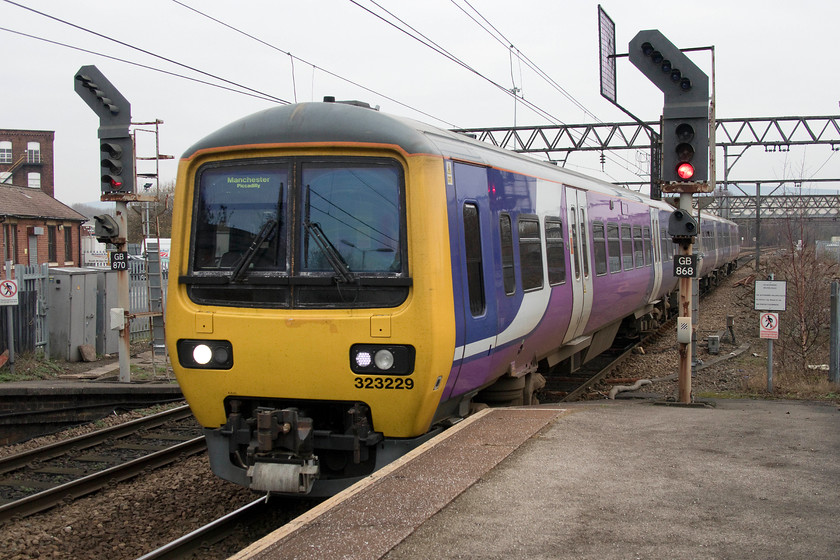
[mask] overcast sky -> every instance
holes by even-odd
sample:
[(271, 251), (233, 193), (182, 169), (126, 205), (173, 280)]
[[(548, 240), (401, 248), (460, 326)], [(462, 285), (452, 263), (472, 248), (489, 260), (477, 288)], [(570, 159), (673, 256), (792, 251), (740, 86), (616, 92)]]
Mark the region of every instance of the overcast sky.
[[(179, 0), (263, 42), (252, 39), (171, 0), (113, 1), (21, 0), (28, 7), (242, 86), (234, 86), (0, 0), (0, 27), (236, 89), (249, 88), (286, 101), (319, 101), (326, 95), (367, 101), (385, 111), (444, 126), (475, 127), (548, 123), (545, 117), (524, 108), (491, 84), (397, 30), (358, 6), (385, 14), (368, 0), (295, 0)], [(823, 0), (670, 2), (605, 0), (600, 4), (615, 22), (618, 53), (627, 53), (627, 44), (640, 29), (658, 29), (680, 48), (715, 45), (718, 118), (840, 115), (840, 75), (837, 71), (837, 23), (840, 19), (840, 2)], [(132, 121), (162, 120), (159, 152), (179, 157), (193, 142), (237, 118), (273, 106), (271, 102), (0, 30), (0, 52), (4, 52), (0, 128), (55, 130), (55, 194), (65, 204), (99, 201), (98, 118), (73, 90), (73, 76), (82, 65), (95, 64), (132, 104)], [(491, 80), (507, 88), (518, 87), (525, 98), (564, 123), (626, 122), (628, 117), (599, 95), (597, 2), (563, 0), (433, 0), (413, 2), (378, 0), (380, 4)], [(824, 146), (771, 154), (754, 147), (732, 168), (731, 179), (840, 177), (840, 156)], [(662, 109), (663, 95), (624, 58), (618, 60), (618, 102), (643, 120), (657, 120)], [(637, 180), (640, 154), (626, 150), (601, 166), (596, 155), (572, 154), (568, 167), (609, 180)], [(479, 18), (470, 5), (576, 101), (572, 101), (511, 56), (511, 52), (463, 13)], [(689, 54), (710, 75), (711, 57), (708, 50)], [(161, 182), (174, 181), (176, 162), (161, 165)], [(140, 155), (152, 155), (153, 147), (144, 139)], [(327, 74), (325, 70), (367, 88), (372, 92)]]

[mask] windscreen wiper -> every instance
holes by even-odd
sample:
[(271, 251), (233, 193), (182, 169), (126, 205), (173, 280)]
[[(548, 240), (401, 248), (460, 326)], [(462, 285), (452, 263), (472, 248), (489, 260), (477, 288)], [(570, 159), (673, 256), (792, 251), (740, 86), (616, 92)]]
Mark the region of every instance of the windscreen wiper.
[(278, 224), (278, 220), (268, 220), (262, 227), (253, 240), (251, 244), (232, 270), (230, 281), (232, 283), (238, 282), (253, 260), (257, 251), (266, 240), (270, 240), (277, 228)]
[(348, 265), (342, 256), (324, 233), (319, 224), (307, 220), (303, 223), (307, 231), (325, 255), (328, 262), (337, 274), (337, 280), (346, 283), (350, 283), (355, 281), (355, 277), (350, 270)]

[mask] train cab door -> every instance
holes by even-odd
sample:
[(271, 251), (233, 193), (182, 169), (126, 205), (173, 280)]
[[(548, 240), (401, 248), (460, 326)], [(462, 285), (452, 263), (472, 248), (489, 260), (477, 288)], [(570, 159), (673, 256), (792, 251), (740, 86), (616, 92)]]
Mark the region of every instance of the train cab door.
[(567, 217), (569, 232), (569, 248), (571, 265), (570, 270), (570, 282), (572, 290), (572, 304), (571, 323), (563, 342), (566, 343), (582, 335), (589, 320), (592, 304), (593, 282), (590, 264), (589, 248), (590, 244), (588, 216), (585, 191), (566, 186)]
[(455, 360), (462, 360), (457, 374), (459, 378), (465, 377), (464, 383), (474, 382), (488, 367), (488, 363), (478, 359), (491, 356), (496, 346), (497, 324), (497, 304), (495, 294), (495, 287), (492, 216), (489, 206), (487, 168), (476, 165), (447, 161), (448, 177), (454, 178), (455, 212), (451, 219), (457, 222), (457, 241), (453, 241), (453, 247), (459, 254), (453, 268), (456, 283), (455, 300), (457, 330)]
[(653, 303), (657, 298), (662, 285), (663, 264), (662, 257), (660, 231), (659, 210), (655, 208), (650, 208), (651, 224), (651, 239), (652, 247), (648, 250), (652, 251), (653, 279), (652, 288), (649, 295), (649, 303)]

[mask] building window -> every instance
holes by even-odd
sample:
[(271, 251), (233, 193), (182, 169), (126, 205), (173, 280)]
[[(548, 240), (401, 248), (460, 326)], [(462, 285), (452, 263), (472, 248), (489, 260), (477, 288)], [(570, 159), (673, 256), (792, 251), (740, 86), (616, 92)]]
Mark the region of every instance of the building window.
[(514, 266), (512, 227), (511, 217), (507, 214), (500, 214), (501, 257), (503, 278), (503, 282), (506, 295), (511, 295), (515, 293), (516, 288)]
[(480, 226), (477, 206), (472, 203), (466, 203), (463, 208), (465, 244), (465, 257), (470, 308), (472, 316), (479, 316), (484, 313), (486, 305), (483, 282), (483, 271)]
[(28, 142), (27, 147), (26, 156), (28, 164), (41, 164), (41, 159), (40, 142)]
[(38, 172), (29, 172), (27, 175), (27, 183), (28, 187), (35, 189), (41, 189), (41, 174)]
[(64, 224), (63, 228), (64, 234), (64, 254), (65, 262), (69, 262), (73, 261), (72, 238), (73, 227)]
[(521, 216), (518, 221), (520, 265), (523, 289), (525, 291), (542, 288), (543, 282), (542, 250), (539, 223), (537, 216)]
[(12, 143), (9, 141), (0, 141), (0, 164), (8, 164), (12, 163)]
[(548, 268), (548, 281), (551, 286), (564, 283), (566, 282), (565, 254), (562, 227), (562, 222), (559, 218), (546, 217), (545, 222), (546, 252), (546, 257)]
[(51, 263), (57, 262), (57, 229), (55, 225), (47, 227), (48, 231), (48, 258)]

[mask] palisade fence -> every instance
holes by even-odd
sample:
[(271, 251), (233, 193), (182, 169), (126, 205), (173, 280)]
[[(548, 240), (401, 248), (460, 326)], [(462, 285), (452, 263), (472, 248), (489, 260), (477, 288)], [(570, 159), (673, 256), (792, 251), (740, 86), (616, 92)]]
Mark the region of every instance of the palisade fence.
[[(49, 356), (50, 313), (48, 307), (48, 291), (50, 286), (49, 267), (45, 264), (37, 266), (14, 265), (14, 277), (18, 283), (19, 304), (15, 306), (8, 306), (12, 311), (14, 327), (14, 344), (16, 353), (33, 352)], [(149, 311), (149, 292), (145, 261), (132, 259), (129, 262), (129, 287), (130, 313), (137, 313)], [(132, 342), (151, 338), (150, 320), (145, 317), (130, 320), (130, 333)], [(0, 353), (8, 349), (8, 312), (0, 306)], [(94, 263), (86, 268), (99, 270), (107, 274), (118, 274), (111, 272), (107, 262), (104, 263)], [(163, 308), (165, 310), (168, 269), (162, 270)], [(102, 305), (97, 305), (97, 309), (103, 309)], [(109, 320), (106, 316), (104, 325)]]
[[(131, 313), (149, 312), (149, 291), (146, 273), (146, 262), (141, 259), (129, 258), (129, 301)], [(150, 320), (146, 318), (137, 318), (130, 321), (131, 342), (151, 338)], [(168, 277), (168, 267), (161, 270), (163, 294), (162, 293), (163, 309), (165, 313), (167, 283)], [(109, 270), (109, 262), (94, 262), (88, 267), (103, 270)]]

